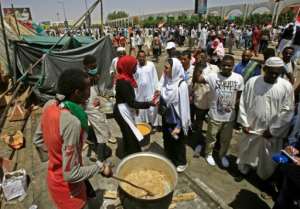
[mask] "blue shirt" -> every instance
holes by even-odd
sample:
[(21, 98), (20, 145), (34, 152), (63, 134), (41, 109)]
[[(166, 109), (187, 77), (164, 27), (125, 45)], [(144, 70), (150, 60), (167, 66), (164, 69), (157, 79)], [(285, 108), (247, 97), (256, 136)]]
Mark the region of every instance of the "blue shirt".
[[(236, 64), (234, 68), (234, 72), (239, 74), (243, 76), (244, 76), (244, 72), (246, 67), (248, 64), (248, 63), (239, 62), (241, 63)], [(261, 71), (259, 66), (257, 66), (253, 72), (251, 76), (252, 77), (256, 76), (261, 74)]]

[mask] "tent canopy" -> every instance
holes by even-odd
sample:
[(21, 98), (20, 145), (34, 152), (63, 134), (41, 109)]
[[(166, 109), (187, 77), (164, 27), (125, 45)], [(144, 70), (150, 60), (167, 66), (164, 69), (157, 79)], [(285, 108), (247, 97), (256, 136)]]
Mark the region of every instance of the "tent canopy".
[(45, 50), (25, 44), (21, 42), (15, 42), (15, 72), (17, 72), (19, 77), (25, 74), (30, 65), (34, 63), (44, 55), (44, 58), (42, 62), (34, 68), (32, 74), (27, 77), (27, 81), (31, 84), (39, 84), (35, 91), (36, 95), (44, 101), (47, 101), (51, 96), (55, 95), (56, 85), (59, 76), (64, 70), (72, 68), (77, 69), (83, 69), (83, 60), (86, 55), (94, 55), (97, 59), (98, 73), (100, 74), (100, 78), (99, 84), (101, 89), (105, 89), (110, 83), (109, 70), (113, 54), (111, 39), (107, 36), (99, 40), (75, 49), (59, 51), (53, 51), (49, 54), (44, 52)]
[[(23, 35), (20, 40), (32, 46), (44, 49), (46, 49), (50, 48), (57, 43), (60, 39), (60, 37), (44, 36), (40, 36), (36, 35), (34, 36), (27, 35)], [(57, 44), (56, 49), (61, 49), (61, 50), (78, 48), (82, 46), (90, 44), (95, 41), (92, 37), (83, 36), (81, 37), (74, 36), (70, 37), (66, 36)]]
[[(35, 44), (43, 46), (51, 46), (58, 42), (60, 38), (61, 37), (45, 36), (40, 36), (36, 35), (36, 36), (27, 35), (23, 35), (22, 37), (21, 35), (21, 40), (29, 44)], [(84, 45), (89, 44), (95, 41), (94, 39), (90, 37), (85, 36), (83, 37), (64, 37), (62, 41), (59, 43), (58, 44), (59, 46), (63, 46), (71, 39), (73, 39), (77, 41), (81, 44)]]

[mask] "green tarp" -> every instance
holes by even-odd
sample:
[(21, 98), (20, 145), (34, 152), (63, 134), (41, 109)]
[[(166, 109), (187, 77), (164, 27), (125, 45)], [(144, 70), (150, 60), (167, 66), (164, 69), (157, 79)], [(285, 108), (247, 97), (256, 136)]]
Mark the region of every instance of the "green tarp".
[(113, 51), (111, 39), (107, 36), (95, 41), (90, 44), (74, 49), (56, 51), (55, 50), (45, 54), (45, 49), (38, 48), (28, 44), (20, 42), (14, 42), (15, 56), (14, 67), (18, 78), (24, 75), (31, 64), (35, 63), (39, 58), (43, 57), (43, 61), (33, 68), (32, 74), (29, 74), (26, 80), (29, 84), (34, 85), (39, 83), (38, 87), (33, 91), (42, 101), (46, 101), (55, 94), (56, 83), (59, 76), (64, 70), (72, 68), (79, 69), (83, 69), (83, 60), (86, 55), (94, 55), (97, 59), (98, 72), (100, 76), (99, 87), (101, 90), (108, 88), (111, 84), (109, 72), (110, 67), (113, 56)]
[[(59, 41), (60, 37), (44, 36), (35, 36), (23, 35), (25, 36), (21, 36), (21, 41), (22, 41), (28, 44), (41, 48), (49, 48), (55, 44)], [(93, 38), (85, 36), (83, 37), (79, 37), (74, 36), (70, 37), (66, 37), (58, 43), (56, 48), (68, 49), (72, 49), (77, 48), (82, 46), (87, 45), (95, 41)]]

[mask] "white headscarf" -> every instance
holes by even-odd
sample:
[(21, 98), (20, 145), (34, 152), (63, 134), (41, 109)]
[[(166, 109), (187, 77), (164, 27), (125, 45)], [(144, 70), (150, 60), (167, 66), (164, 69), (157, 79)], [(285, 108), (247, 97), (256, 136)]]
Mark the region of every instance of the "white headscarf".
[(181, 120), (182, 129), (183, 129), (186, 135), (191, 124), (190, 115), (190, 107), (189, 98), (188, 87), (185, 81), (181, 82), (183, 80), (184, 76), (184, 69), (180, 61), (176, 58), (172, 58), (173, 63), (172, 68), (172, 78), (170, 78), (166, 75), (164, 73), (164, 82), (161, 89), (161, 95), (168, 107), (171, 105), (173, 105), (175, 109), (176, 113), (177, 113)]

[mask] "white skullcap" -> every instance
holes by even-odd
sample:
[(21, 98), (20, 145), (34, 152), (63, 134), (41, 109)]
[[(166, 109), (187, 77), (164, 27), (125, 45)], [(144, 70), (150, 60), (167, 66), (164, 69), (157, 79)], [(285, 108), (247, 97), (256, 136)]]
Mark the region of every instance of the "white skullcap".
[(176, 48), (176, 44), (173, 42), (168, 42), (166, 46), (166, 50), (173, 49), (171, 48)]
[(284, 67), (285, 64), (284, 64), (283, 60), (279, 57), (270, 57), (270, 58), (266, 60), (265, 65), (265, 66), (272, 67)]
[(117, 52), (122, 52), (127, 50), (123, 47), (118, 47), (117, 50)]

